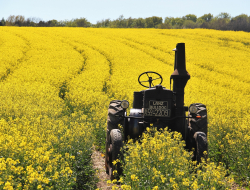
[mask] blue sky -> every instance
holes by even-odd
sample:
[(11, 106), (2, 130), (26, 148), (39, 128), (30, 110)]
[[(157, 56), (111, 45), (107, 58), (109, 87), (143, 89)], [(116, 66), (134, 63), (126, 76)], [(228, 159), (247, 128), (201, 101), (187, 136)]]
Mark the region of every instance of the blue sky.
[(250, 16), (250, 0), (0, 0), (0, 19), (4, 18), (6, 19), (11, 15), (23, 15), (26, 19), (33, 17), (39, 18), (44, 21), (55, 19), (59, 21), (64, 20), (68, 20), (83, 17), (93, 24), (103, 19), (109, 19), (113, 20), (122, 15), (126, 18), (130, 17), (135, 18), (144, 18), (154, 16), (158, 16), (163, 18), (168, 17), (181, 17), (190, 14), (194, 14), (198, 17), (210, 13), (216, 16), (223, 12), (227, 12), (233, 17), (243, 14)]

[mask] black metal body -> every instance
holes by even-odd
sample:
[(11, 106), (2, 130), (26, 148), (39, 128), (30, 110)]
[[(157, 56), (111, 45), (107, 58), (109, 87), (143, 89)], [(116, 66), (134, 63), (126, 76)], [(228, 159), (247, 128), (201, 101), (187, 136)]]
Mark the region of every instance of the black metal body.
[(188, 111), (188, 107), (184, 107), (184, 89), (187, 82), (190, 78), (189, 74), (186, 70), (185, 55), (185, 43), (178, 43), (175, 50), (175, 62), (174, 71), (170, 78), (170, 83), (173, 79), (173, 91), (165, 88), (161, 84), (151, 87), (152, 83), (152, 78), (148, 76), (149, 78), (149, 88), (145, 90), (137, 92), (134, 92), (134, 96), (133, 107), (130, 111), (130, 115), (128, 116), (124, 115), (124, 128), (125, 138), (130, 135), (130, 138), (137, 138), (142, 135), (143, 131), (152, 124), (159, 129), (167, 127), (171, 130), (180, 132), (182, 135), (184, 140), (186, 139), (187, 127), (187, 118), (185, 112)]

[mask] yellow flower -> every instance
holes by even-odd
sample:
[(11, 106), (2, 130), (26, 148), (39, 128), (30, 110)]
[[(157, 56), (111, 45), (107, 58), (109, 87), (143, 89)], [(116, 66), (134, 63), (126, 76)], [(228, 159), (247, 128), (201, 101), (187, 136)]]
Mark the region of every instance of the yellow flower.
[(174, 183), (175, 182), (175, 178), (170, 177), (172, 178), (170, 178), (170, 183)]
[(198, 184), (196, 179), (192, 184), (191, 186), (193, 190), (197, 190), (198, 188)]
[(122, 183), (123, 183), (123, 177), (120, 177), (119, 182)]
[(162, 161), (164, 158), (164, 156), (160, 156), (159, 159), (159, 161)]
[(10, 182), (8, 180), (5, 184), (4, 188), (2, 189), (7, 190), (13, 190), (13, 188)]
[(131, 180), (133, 181), (137, 181), (138, 179), (138, 177), (134, 174), (131, 175)]
[(117, 174), (117, 170), (114, 170), (113, 173), (113, 175)]
[(115, 185), (113, 185), (112, 188), (112, 190), (120, 189)]
[(179, 184), (175, 183), (173, 184), (173, 188), (177, 190), (178, 189), (178, 185)]
[(131, 190), (131, 186), (127, 185), (121, 185), (121, 189), (124, 190)]
[(161, 177), (162, 183), (165, 183), (166, 179), (166, 176), (165, 178), (162, 174)]
[(185, 186), (189, 186), (189, 179), (187, 178), (183, 178), (182, 180), (183, 182), (181, 183)]
[(114, 164), (112, 165), (116, 165), (117, 163), (117, 161), (115, 159), (112, 163)]

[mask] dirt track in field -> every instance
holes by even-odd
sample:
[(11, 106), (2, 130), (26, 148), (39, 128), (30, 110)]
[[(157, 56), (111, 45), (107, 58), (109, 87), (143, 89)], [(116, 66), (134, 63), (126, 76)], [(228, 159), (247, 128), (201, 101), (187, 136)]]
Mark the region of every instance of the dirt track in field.
[(109, 180), (109, 175), (106, 174), (105, 165), (105, 159), (103, 154), (96, 150), (95, 150), (92, 155), (92, 158), (94, 169), (97, 169), (97, 175), (99, 179), (99, 182), (97, 184), (97, 188), (104, 190), (111, 190), (112, 188), (110, 184), (108, 187), (107, 180)]

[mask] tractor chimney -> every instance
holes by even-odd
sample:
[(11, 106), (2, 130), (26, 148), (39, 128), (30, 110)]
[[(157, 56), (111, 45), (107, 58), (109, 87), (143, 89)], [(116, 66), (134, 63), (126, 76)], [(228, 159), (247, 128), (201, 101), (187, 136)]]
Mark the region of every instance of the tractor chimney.
[(174, 49), (175, 53), (175, 60), (174, 71), (171, 76), (170, 79), (173, 79), (173, 91), (176, 92), (176, 106), (179, 107), (183, 107), (184, 105), (184, 89), (188, 80), (190, 79), (190, 75), (189, 74), (186, 70), (185, 53), (185, 43), (179, 43), (176, 45), (176, 49)]
[(185, 116), (184, 101), (184, 89), (188, 80), (190, 79), (190, 75), (189, 74), (186, 70), (185, 53), (185, 43), (179, 43), (176, 45), (176, 49), (174, 49), (175, 53), (175, 60), (174, 71), (171, 76), (170, 79), (171, 81), (173, 78), (173, 92), (175, 92), (176, 96), (176, 105), (175, 116), (177, 117), (181, 117), (176, 122), (176, 129), (177, 131), (182, 133), (183, 139), (185, 139), (186, 133), (185, 125), (185, 118), (181, 118)]

